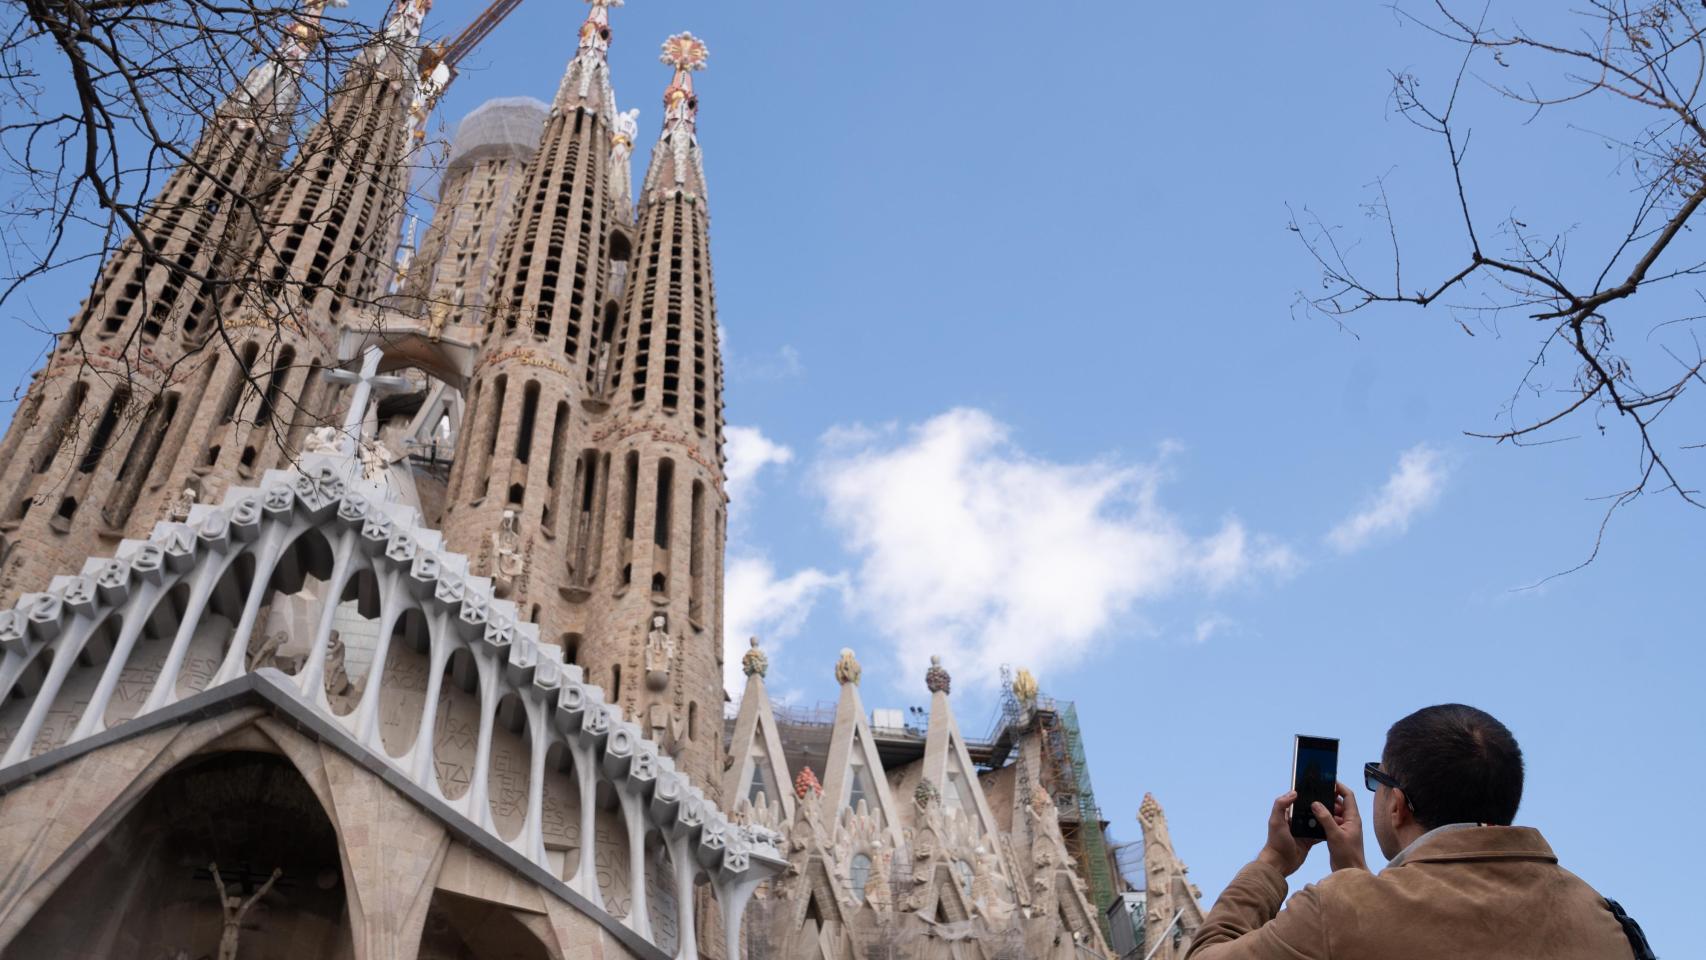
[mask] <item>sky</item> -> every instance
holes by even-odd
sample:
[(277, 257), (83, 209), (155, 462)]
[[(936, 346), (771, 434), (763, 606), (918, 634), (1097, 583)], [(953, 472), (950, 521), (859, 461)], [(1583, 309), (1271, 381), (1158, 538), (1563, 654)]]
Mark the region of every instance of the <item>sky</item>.
[[(642, 109), (639, 164), (655, 136), (668, 72), (655, 57), (665, 35), (690, 29), (710, 44), (710, 66), (698, 79), (727, 386), (730, 517), (726, 610), (731, 669), (750, 634), (764, 638), (772, 697), (808, 705), (836, 697), (832, 665), (843, 646), (858, 652), (868, 707), (924, 705), (927, 657), (942, 655), (961, 726), (976, 738), (993, 714), (1001, 664), (1030, 667), (1047, 695), (1076, 702), (1100, 805), (1118, 840), (1137, 839), (1136, 808), (1147, 791), (1165, 806), (1174, 842), (1209, 902), (1262, 845), (1267, 806), (1287, 788), (1294, 733), (1340, 737), (1342, 778), (1354, 785), (1393, 721), (1423, 705), (1460, 700), (1498, 715), (1523, 745), (1528, 780), (1519, 822), (1540, 828), (1566, 867), (1627, 906), (1664, 956), (1690, 941), (1693, 867), (1682, 798), (1702, 794), (1701, 511), (1652, 495), (1617, 513), (1592, 565), (1550, 581), (1591, 551), (1607, 495), (1630, 483), (1637, 451), (1616, 418), (1579, 418), (1544, 446), (1514, 448), (1465, 435), (1496, 428), (1536, 344), (1530, 324), (1393, 308), (1338, 323), (1293, 307), (1319, 278), (1289, 221), (1306, 208), (1362, 243), (1355, 255), (1383, 271), (1385, 231), (1362, 210), (1383, 177), (1416, 283), (1466, 254), (1440, 146), (1392, 111), (1389, 71), (1414, 71), (1427, 93), (1448, 87), (1458, 52), (1377, 4), (1216, 6), (1114, 2), (756, 3), (635, 0), (612, 14), (617, 102)], [(1630, 207), (1626, 170), (1599, 138), (1628, 114), (1591, 105), (1532, 119), (1472, 82), (1462, 112), (1475, 131), (1465, 185), (1495, 220), (1510, 212), (1544, 230), (1567, 230), (1586, 270)], [(514, 13), (469, 60), (439, 109), (438, 132), (491, 96), (553, 95), (583, 8), (536, 0)], [(21, 383), (42, 353), (34, 318), (70, 317), (90, 277), (70, 270), (34, 284), (5, 309), (0, 382)], [(1494, 2), (1490, 22), (1561, 26), (1551, 5)], [(478, 0), (439, 0), (428, 31), (453, 34), (479, 10)], [(1706, 473), (1706, 450), (1679, 453), (1680, 468)], [(1326, 873), (1318, 851), (1292, 888)]]

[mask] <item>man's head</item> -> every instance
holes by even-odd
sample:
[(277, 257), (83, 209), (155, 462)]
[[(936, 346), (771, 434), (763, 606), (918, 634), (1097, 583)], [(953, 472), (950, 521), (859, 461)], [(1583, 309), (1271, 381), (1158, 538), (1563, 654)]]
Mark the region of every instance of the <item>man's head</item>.
[(1400, 787), (1381, 786), (1376, 793), (1373, 818), (1376, 837), (1384, 855), (1390, 859), (1423, 832), (1450, 823), (1512, 824), (1520, 801), (1523, 781), (1523, 761), (1519, 746), (1507, 727), (1486, 712), (1459, 703), (1426, 707), (1396, 722), (1389, 730), (1380, 766)]

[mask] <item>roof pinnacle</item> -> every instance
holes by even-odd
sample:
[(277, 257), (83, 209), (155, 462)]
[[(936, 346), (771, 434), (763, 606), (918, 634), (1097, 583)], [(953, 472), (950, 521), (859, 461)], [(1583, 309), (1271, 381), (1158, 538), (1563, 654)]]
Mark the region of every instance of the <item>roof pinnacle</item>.
[(625, 0), (585, 0), (590, 4), (591, 8), (579, 31), (579, 47), (581, 51), (591, 51), (602, 57), (607, 53), (611, 38), (608, 13), (609, 8), (622, 6)]
[(665, 118), (664, 125), (666, 129), (677, 123), (692, 124), (696, 116), (698, 101), (693, 89), (691, 74), (704, 68), (708, 59), (708, 49), (704, 42), (687, 31), (666, 38), (662, 46), (660, 61), (675, 68), (672, 79), (664, 94)]

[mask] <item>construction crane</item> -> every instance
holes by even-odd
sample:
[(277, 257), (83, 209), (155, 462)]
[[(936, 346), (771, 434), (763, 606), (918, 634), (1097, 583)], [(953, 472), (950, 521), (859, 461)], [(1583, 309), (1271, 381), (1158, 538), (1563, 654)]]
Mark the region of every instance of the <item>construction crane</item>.
[(521, 4), (523, 0), (494, 0), (474, 21), (459, 34), (448, 42), (441, 41), (423, 51), (420, 61), (421, 74), (423, 78), (432, 76), (441, 64), (448, 68), (449, 76), (443, 85), (447, 86), (450, 79), (454, 79), (457, 67), (461, 60), (472, 51)]

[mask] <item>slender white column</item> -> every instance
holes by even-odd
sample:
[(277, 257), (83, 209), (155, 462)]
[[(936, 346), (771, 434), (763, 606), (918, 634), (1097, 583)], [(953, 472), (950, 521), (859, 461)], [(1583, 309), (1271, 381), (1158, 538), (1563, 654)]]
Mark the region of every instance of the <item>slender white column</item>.
[(104, 620), (106, 616), (94, 617), (79, 615), (69, 630), (62, 634), (52, 646), (55, 653), (42, 687), (37, 693), (23, 722), (0, 762), (0, 766), (5, 766), (30, 757), (33, 746), (47, 715), (53, 706), (65, 678), (91, 634)]
[(626, 922), (629, 927), (648, 941), (653, 941), (647, 898), (644, 848), (647, 825), (642, 808), (644, 801), (631, 790), (618, 785), (616, 790), (624, 817), (628, 838), (630, 865), (631, 904)]
[(376, 568), (381, 600), (380, 632), (374, 650), (361, 700), (351, 717), (350, 727), (359, 743), (385, 756), (379, 726), (380, 693), (385, 679), (385, 669), (396, 626), (403, 614), (414, 606), (413, 599), (409, 594), (402, 571), (383, 563)]
[(491, 651), (481, 643), (471, 645), (478, 674), (480, 720), (476, 741), (476, 752), (471, 784), (465, 798), (469, 818), (495, 834), (495, 823), (491, 814), (489, 799), (489, 784), (491, 749), (499, 697), (499, 679), (500, 667)]
[(105, 730), (105, 713), (135, 645), (153, 612), (156, 602), (177, 582), (175, 576), (170, 583), (159, 584), (145, 581), (122, 608), (123, 624), (112, 653), (88, 705), (70, 739), (75, 741)]

